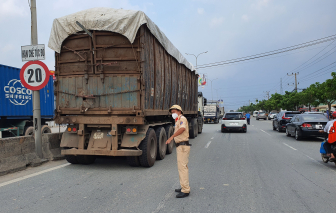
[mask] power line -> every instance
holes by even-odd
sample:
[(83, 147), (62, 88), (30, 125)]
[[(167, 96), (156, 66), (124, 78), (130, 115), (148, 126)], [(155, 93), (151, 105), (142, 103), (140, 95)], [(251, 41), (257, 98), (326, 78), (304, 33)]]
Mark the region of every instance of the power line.
[[(299, 66), (293, 70), (289, 72), (293, 72), (303, 65), (308, 62), (312, 59), (318, 55), (322, 52), (332, 44), (336, 41), (335, 40), (333, 41), (328, 45), (316, 54), (305, 62), (303, 63)], [(334, 49), (336, 47), (335, 45)]]
[(235, 63), (260, 58), (278, 54), (304, 48), (307, 47), (315, 45), (336, 39), (335, 35), (333, 35), (327, 37), (296, 45), (280, 49), (263, 53), (253, 55), (224, 61), (217, 62), (206, 64), (201, 65), (196, 68), (201, 69), (209, 67), (218, 66)]

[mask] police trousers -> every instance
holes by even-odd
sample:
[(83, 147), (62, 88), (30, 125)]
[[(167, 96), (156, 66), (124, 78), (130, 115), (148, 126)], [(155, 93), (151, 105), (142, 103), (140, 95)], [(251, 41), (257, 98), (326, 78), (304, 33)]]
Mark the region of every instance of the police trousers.
[(179, 175), (179, 177), (181, 188), (181, 192), (186, 193), (190, 193), (189, 178), (188, 164), (190, 151), (190, 146), (185, 145), (181, 145), (176, 148), (177, 156), (177, 163)]

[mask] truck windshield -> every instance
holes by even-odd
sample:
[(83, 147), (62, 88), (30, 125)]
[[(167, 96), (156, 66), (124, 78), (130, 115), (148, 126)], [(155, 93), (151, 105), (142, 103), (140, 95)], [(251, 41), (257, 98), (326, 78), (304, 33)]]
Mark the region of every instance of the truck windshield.
[(214, 107), (207, 107), (203, 110), (206, 112), (216, 112), (216, 106), (212, 106)]

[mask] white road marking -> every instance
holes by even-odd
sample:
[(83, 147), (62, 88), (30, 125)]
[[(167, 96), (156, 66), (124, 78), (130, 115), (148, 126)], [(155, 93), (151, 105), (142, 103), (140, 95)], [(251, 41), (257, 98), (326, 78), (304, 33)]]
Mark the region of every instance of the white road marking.
[(253, 124), (252, 126), (254, 126)]
[(210, 141), (206, 144), (205, 148), (208, 148), (211, 143), (211, 141)]
[(49, 172), (54, 170), (62, 168), (66, 166), (70, 165), (70, 163), (68, 163), (58, 166), (48, 169), (35, 173), (28, 175), (18, 178), (2, 183), (0, 183), (0, 187), (1, 187), (17, 182), (33, 177)]
[(214, 137), (210, 138), (213, 139), (214, 139)]
[(174, 191), (173, 189), (176, 189), (179, 185), (179, 181), (177, 181), (172, 187), (172, 189), (165, 195), (163, 200), (160, 202), (155, 211), (151, 212), (153, 213), (157, 213), (161, 211), (161, 208), (162, 210), (165, 206), (166, 201), (170, 198), (173, 197)]
[(261, 129), (260, 130), (270, 136), (272, 136), (270, 134)]
[(283, 143), (283, 144), (292, 149), (296, 151), (298, 149), (296, 149), (289, 145), (285, 143)]

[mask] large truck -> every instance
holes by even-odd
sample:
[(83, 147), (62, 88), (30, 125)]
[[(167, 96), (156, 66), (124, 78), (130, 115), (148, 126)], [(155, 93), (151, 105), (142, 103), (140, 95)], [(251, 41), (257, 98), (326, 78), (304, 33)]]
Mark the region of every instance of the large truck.
[[(33, 135), (34, 131), (33, 122), (33, 116), (32, 91), (23, 86), (20, 80), (20, 69), (18, 68), (0, 64), (0, 73), (1, 77), (0, 86), (0, 138), (8, 137)], [(41, 114), (41, 123), (42, 127), (41, 129), (42, 133), (52, 133), (46, 122), (53, 120), (54, 114), (54, 104), (53, 81), (51, 76), (48, 83), (44, 88), (40, 90)]]
[(102, 8), (93, 8), (59, 18), (54, 20), (48, 46), (55, 51), (55, 73), (57, 81), (54, 82), (56, 99), (56, 123), (68, 125), (61, 140), (62, 153), (70, 163), (90, 164), (94, 162), (97, 156), (126, 156), (130, 166), (139, 166), (150, 167), (154, 165), (155, 161), (164, 159), (166, 154), (173, 153), (173, 142), (166, 146), (166, 140), (174, 133), (174, 122), (169, 112), (169, 108), (176, 103), (182, 107), (184, 116), (189, 120), (189, 138), (194, 138), (203, 131), (199, 126), (197, 104), (198, 86), (197, 81), (198, 75), (193, 67), (174, 46), (163, 33), (143, 12), (118, 9)]
[(216, 101), (208, 101), (206, 106), (204, 106), (204, 123), (215, 123), (215, 124), (219, 123), (220, 118), (220, 114), (219, 103)]

